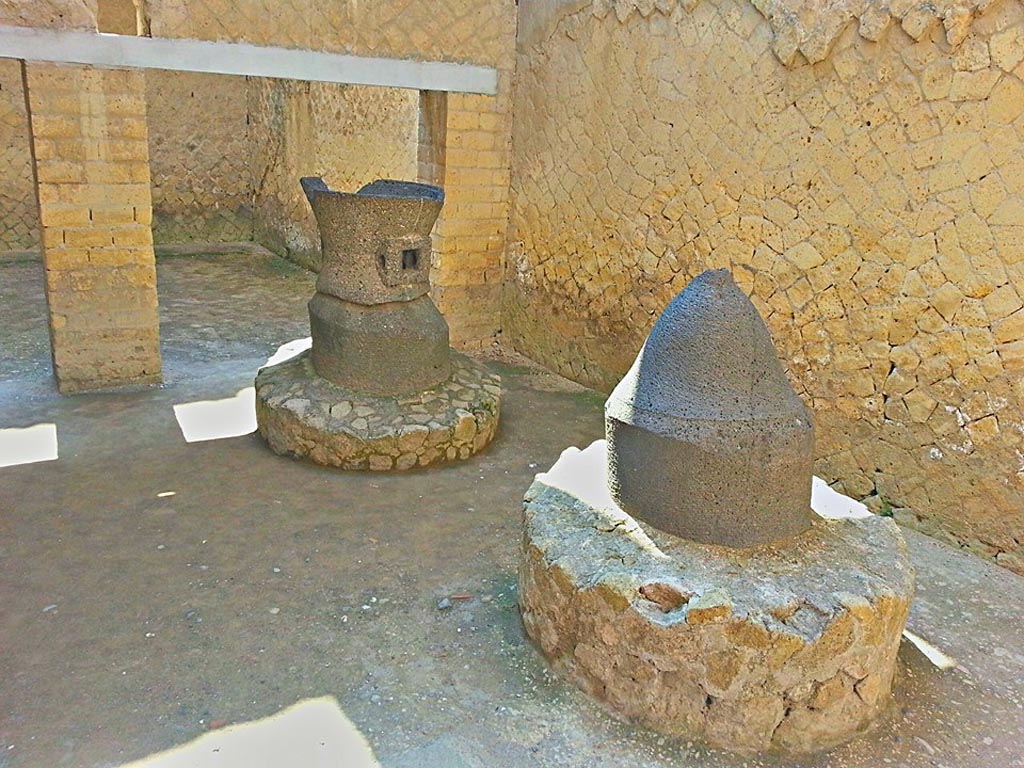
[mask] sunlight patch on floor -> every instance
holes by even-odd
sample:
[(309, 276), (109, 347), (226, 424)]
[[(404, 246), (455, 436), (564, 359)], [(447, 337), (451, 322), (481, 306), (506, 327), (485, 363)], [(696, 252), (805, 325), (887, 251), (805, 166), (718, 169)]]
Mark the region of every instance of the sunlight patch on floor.
[(39, 423), (29, 427), (0, 429), (0, 467), (5, 467), (54, 460), (58, 459), (57, 429), (55, 423)]
[(915, 646), (933, 665), (942, 670), (949, 670), (957, 667), (958, 663), (956, 659), (943, 652), (943, 651), (920, 636), (909, 630), (904, 630), (903, 636)]
[(255, 387), (249, 387), (239, 391), (234, 397), (222, 399), (179, 404), (173, 406), (175, 416), (184, 438), (189, 443), (231, 438), (249, 434), (255, 431), (257, 427), (255, 408)]
[(812, 480), (811, 507), (818, 515), (827, 519), (854, 519), (871, 517), (873, 515), (864, 504), (834, 490), (821, 478), (814, 476)]
[(311, 348), (312, 342), (311, 337), (296, 339), (281, 345), (273, 355), (269, 357), (261, 368), (268, 367), (284, 362), (294, 357), (304, 351)]
[(289, 768), (296, 765), (306, 768), (379, 768), (379, 764), (365, 738), (344, 713), (333, 696), (306, 700), (267, 718), (224, 728), (205, 734), (188, 744), (126, 765), (121, 768)]

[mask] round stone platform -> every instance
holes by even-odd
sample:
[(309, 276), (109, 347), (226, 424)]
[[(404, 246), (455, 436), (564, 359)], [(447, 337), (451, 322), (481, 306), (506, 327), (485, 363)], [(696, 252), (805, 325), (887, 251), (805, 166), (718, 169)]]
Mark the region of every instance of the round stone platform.
[(475, 361), (452, 352), (452, 377), (431, 390), (400, 397), (378, 397), (341, 388), (316, 375), (308, 349), (294, 358), (259, 371), (255, 380), (258, 431), (274, 452), (305, 458), (322, 465), (361, 470), (401, 470), (467, 458), (484, 448), (496, 434), (500, 413), (500, 377)]
[(606, 445), (600, 440), (584, 451), (569, 448), (549, 472), (538, 476), (525, 497), (525, 533), (519, 579), (520, 602), (525, 629), (553, 666), (617, 715), (663, 732), (702, 740), (714, 746), (735, 751), (783, 750), (802, 753), (827, 749), (866, 729), (889, 703), (899, 647), (915, 582), (903, 539), (889, 518), (817, 519), (809, 530), (787, 541), (744, 551), (701, 544), (666, 534), (636, 521), (615, 505), (606, 488)]

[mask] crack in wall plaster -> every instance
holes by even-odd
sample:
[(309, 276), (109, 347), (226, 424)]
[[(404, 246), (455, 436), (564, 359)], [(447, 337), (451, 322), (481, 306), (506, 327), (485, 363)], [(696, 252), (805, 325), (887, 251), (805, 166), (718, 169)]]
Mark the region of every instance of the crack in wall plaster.
[[(945, 38), (952, 51), (958, 49), (968, 36), (975, 18), (992, 4), (992, 0), (819, 0), (749, 0), (769, 23), (774, 35), (772, 50), (785, 66), (794, 66), (801, 62), (816, 63), (826, 59), (845, 28), (856, 21), (859, 36), (876, 43), (895, 24), (915, 40), (922, 40), (936, 22), (945, 27)], [(692, 11), (701, 0), (592, 0), (588, 3), (561, 4), (553, 11), (560, 15), (560, 21), (589, 15), (602, 20), (612, 14), (621, 24), (635, 17), (647, 19), (656, 14), (668, 17), (680, 10)], [(574, 37), (570, 27), (565, 33)]]

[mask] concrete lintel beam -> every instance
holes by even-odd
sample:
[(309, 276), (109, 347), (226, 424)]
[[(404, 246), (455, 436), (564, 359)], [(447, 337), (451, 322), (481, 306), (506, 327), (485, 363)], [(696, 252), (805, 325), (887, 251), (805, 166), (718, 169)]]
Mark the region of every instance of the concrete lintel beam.
[(449, 62), (369, 57), (239, 43), (163, 38), (153, 38), (83, 31), (0, 26), (0, 57), (39, 62), (84, 64), (105, 68), (137, 68), (252, 76), (438, 91), (494, 95), (497, 87), (497, 70), (491, 67)]

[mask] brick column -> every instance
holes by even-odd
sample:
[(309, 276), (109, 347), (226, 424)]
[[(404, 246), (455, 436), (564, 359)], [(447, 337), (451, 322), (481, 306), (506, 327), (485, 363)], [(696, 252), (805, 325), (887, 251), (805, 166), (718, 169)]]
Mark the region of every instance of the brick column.
[[(446, 193), (446, 202), (436, 232), (436, 252), (432, 273), (433, 299), (449, 323), (453, 345), (464, 347), (481, 347), (490, 343), (500, 331), (500, 310), (504, 244), (508, 215), (511, 118), (509, 99), (501, 94), (497, 97), (463, 94), (448, 94), (446, 111), (443, 161), (443, 183)], [(425, 157), (421, 146), (421, 161)]]
[(155, 265), (151, 229), (151, 202), (144, 78), (142, 72), (27, 63), (23, 67), (33, 165), (40, 216), (53, 366), (59, 390), (64, 393), (136, 383), (158, 382), (161, 371)]
[(417, 156), (418, 178), (420, 182), (438, 185), (444, 185), (447, 121), (447, 93), (436, 91), (419, 91), (419, 114)]

